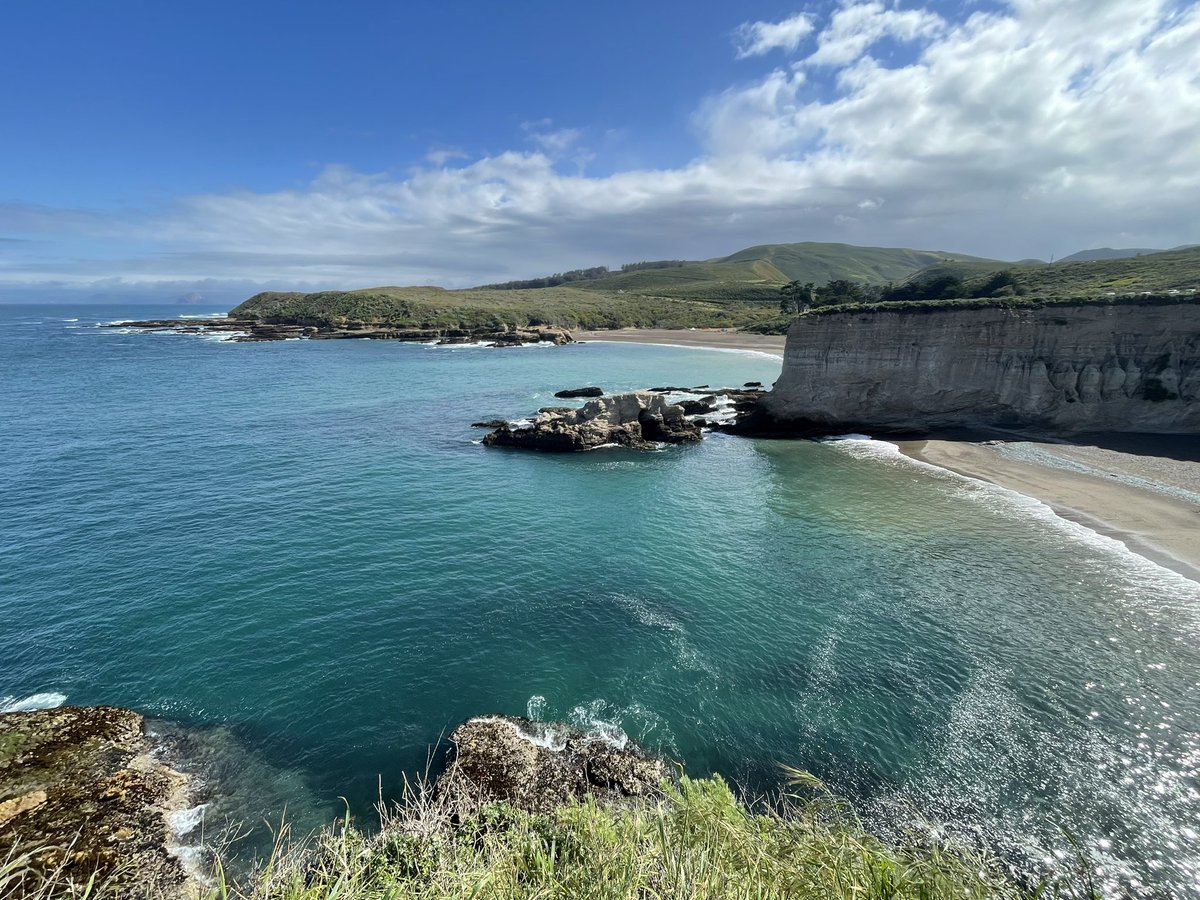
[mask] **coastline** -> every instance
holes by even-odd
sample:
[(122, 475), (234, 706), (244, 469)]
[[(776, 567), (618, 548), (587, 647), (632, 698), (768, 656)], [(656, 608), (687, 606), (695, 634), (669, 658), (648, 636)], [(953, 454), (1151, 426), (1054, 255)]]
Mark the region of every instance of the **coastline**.
[(914, 440), (892, 441), (908, 457), (972, 478), (986, 481), (1044, 502), (1061, 516), (1124, 543), (1130, 550), (1189, 579), (1200, 582), (1200, 461), (1167, 454), (1150, 436), (1137, 441), (1127, 441), (1121, 451), (1093, 445), (1023, 441), (979, 442), (940, 440)]
[(786, 335), (765, 335), (713, 329), (662, 329), (622, 328), (613, 330), (579, 331), (574, 333), (576, 340), (586, 342), (625, 342), (707, 348), (712, 349), (758, 351), (782, 357), (786, 340)]

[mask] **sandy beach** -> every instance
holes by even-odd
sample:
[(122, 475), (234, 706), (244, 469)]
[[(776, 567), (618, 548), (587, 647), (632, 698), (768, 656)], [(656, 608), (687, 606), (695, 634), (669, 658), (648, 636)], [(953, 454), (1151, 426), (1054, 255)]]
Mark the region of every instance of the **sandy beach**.
[(1060, 515), (1125, 543), (1130, 549), (1193, 580), (1200, 581), (1200, 461), (1173, 438), (1158, 442), (1151, 438), (1143, 438), (1119, 450), (1091, 445), (1021, 441), (983, 442), (933, 440), (896, 442), (906, 455), (970, 477), (978, 478), (1044, 501)]
[(711, 329), (650, 329), (624, 328), (611, 330), (575, 332), (574, 337), (581, 341), (610, 341), (674, 345), (758, 351), (782, 356), (786, 339), (784, 335), (763, 335)]

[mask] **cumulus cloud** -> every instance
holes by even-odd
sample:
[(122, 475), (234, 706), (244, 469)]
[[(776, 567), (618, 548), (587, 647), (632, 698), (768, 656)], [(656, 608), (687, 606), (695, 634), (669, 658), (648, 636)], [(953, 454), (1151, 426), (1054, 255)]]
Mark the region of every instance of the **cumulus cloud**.
[(867, 49), (887, 37), (905, 41), (931, 37), (939, 33), (946, 24), (938, 14), (922, 10), (900, 10), (886, 8), (882, 2), (848, 3), (835, 12), (829, 25), (820, 34), (816, 51), (805, 60), (807, 65), (841, 66), (859, 59)]
[(811, 15), (801, 13), (779, 22), (773, 23), (760, 21), (743, 23), (735, 32), (734, 37), (738, 58), (743, 59), (764, 54), (777, 49), (788, 51), (795, 51), (802, 40), (815, 29)]
[[(695, 121), (703, 145), (695, 158), (674, 168), (624, 171), (597, 178), (564, 169), (580, 135), (539, 122), (526, 129), (535, 146), (447, 166), (422, 166), (401, 178), (331, 165), (304, 187), (269, 193), (244, 191), (183, 198), (167, 209), (108, 218), (78, 211), (0, 205), (0, 234), (42, 241), (0, 246), (0, 282), (78, 281), (117, 273), (128, 282), (182, 282), (209, 278), (302, 286), (432, 283), (460, 286), (581, 266), (656, 257), (705, 258), (766, 241), (818, 240), (955, 250), (1012, 259), (1060, 254), (1089, 246), (1168, 246), (1197, 241), (1195, 197), (1200, 196), (1200, 69), (1194, 63), (1200, 40), (1200, 5), (1154, 0), (1017, 0), (996, 10), (973, 7), (956, 22), (919, 8), (900, 11), (869, 0), (843, 5), (815, 29), (817, 47), (806, 59), (698, 103)], [(909, 42), (903, 64), (873, 57), (873, 49), (884, 38)], [(114, 255), (115, 246), (144, 248), (140, 254)]]

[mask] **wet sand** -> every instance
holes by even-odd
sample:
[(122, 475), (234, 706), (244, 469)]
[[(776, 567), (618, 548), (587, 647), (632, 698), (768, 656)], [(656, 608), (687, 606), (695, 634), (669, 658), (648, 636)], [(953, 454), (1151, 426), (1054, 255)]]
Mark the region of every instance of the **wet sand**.
[(1169, 441), (1157, 442), (1151, 436), (1118, 450), (1093, 445), (1020, 441), (971, 442), (938, 440), (897, 441), (902, 452), (913, 458), (998, 485), (1041, 500), (1062, 516), (1125, 543), (1130, 549), (1193, 580), (1200, 581), (1200, 461), (1167, 448)]
[(581, 341), (612, 341), (701, 347), (758, 351), (782, 356), (786, 339), (785, 335), (763, 335), (730, 331), (699, 329), (650, 329), (625, 328), (612, 330), (575, 332), (574, 337)]

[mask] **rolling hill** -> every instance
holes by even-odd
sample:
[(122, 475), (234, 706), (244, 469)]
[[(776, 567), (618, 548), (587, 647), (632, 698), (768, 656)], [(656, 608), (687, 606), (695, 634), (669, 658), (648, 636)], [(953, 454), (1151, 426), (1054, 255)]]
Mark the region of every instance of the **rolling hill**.
[(1200, 291), (1200, 247), (1106, 260), (1008, 263), (959, 254), (891, 248), (858, 247), (842, 244), (805, 243), (761, 245), (708, 261), (678, 262), (658, 268), (645, 266), (551, 287), (522, 289), (478, 288), (452, 291), (436, 287), (387, 287), (308, 294), (267, 292), (252, 297), (232, 311), (231, 316), (307, 325), (342, 327), (357, 323), (413, 328), (472, 329), (545, 324), (588, 329), (625, 327), (785, 329), (791, 318), (779, 316), (780, 286), (793, 280), (823, 284), (833, 279), (847, 279), (877, 290), (885, 284), (922, 284), (948, 280), (952, 286), (929, 296), (950, 301), (961, 297), (989, 303), (989, 278), (1002, 269), (1015, 274), (1016, 296), (996, 297), (996, 302), (1052, 300), (1058, 298), (1102, 298), (1147, 293), (1164, 294)]

